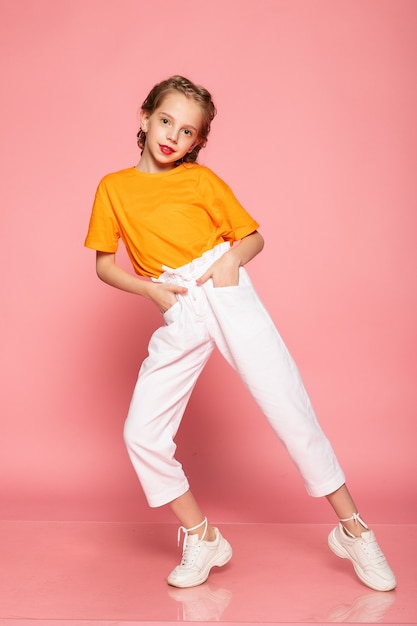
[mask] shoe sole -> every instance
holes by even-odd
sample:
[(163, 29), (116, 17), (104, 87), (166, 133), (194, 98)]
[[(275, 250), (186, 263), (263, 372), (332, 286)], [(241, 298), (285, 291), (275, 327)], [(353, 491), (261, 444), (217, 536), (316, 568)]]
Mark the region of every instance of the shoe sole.
[(221, 567), (227, 564), (231, 560), (232, 556), (232, 550), (231, 546), (227, 543), (226, 550), (222, 554), (217, 556), (213, 561), (209, 563), (205, 569), (201, 572), (199, 577), (190, 582), (184, 582), (178, 581), (173, 580), (168, 577), (167, 581), (169, 585), (174, 587), (181, 588), (188, 588), (198, 586), (204, 583), (208, 579), (210, 572), (213, 567)]
[(392, 585), (387, 584), (386, 586), (379, 586), (371, 582), (366, 576), (363, 571), (352, 559), (347, 551), (338, 541), (335, 535), (335, 529), (328, 535), (328, 544), (330, 549), (334, 554), (340, 558), (344, 559), (348, 559), (352, 564), (355, 571), (358, 577), (365, 585), (374, 590), (379, 591), (389, 591), (395, 588), (396, 584)]

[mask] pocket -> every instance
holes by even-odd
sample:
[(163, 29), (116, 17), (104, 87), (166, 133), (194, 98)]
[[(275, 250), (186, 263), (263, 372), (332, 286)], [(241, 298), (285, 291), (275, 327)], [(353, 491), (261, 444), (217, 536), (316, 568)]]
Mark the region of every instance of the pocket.
[(217, 287), (213, 287), (212, 292), (212, 297), (216, 303), (217, 302), (223, 306), (230, 307), (234, 309), (243, 307), (249, 304), (253, 303), (253, 292), (252, 288), (246, 285), (237, 285), (235, 286)]
[(211, 285), (213, 290), (226, 293), (230, 292), (231, 293), (235, 292), (242, 289), (244, 291), (246, 287), (253, 289), (253, 286), (245, 267), (241, 266), (239, 269), (238, 285), (222, 286), (218, 287), (214, 286), (213, 282), (211, 281)]
[(172, 306), (163, 313), (163, 317), (167, 325), (173, 323), (177, 318), (179, 313), (180, 307), (180, 302), (177, 300)]
[(214, 313), (220, 322), (231, 328), (237, 325), (249, 329), (254, 329), (265, 323), (270, 323), (269, 315), (259, 298), (245, 269), (241, 268), (239, 279), (239, 285), (233, 286), (216, 288), (212, 287), (207, 293), (209, 299)]

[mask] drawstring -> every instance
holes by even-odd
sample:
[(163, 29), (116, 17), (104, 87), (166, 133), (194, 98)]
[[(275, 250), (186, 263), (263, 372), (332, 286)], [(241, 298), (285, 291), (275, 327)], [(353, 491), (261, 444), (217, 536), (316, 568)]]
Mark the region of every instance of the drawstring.
[[(188, 281), (192, 283), (194, 281), (207, 271), (208, 268), (226, 252), (230, 249), (231, 245), (229, 241), (216, 244), (212, 249), (205, 252), (200, 256), (185, 265), (176, 268), (172, 268), (166, 265), (161, 266), (164, 271), (158, 278), (153, 278), (151, 279), (157, 282), (174, 282), (178, 279)], [(183, 284), (179, 282), (175, 284)]]
[[(359, 513), (353, 513), (351, 517), (349, 518), (340, 519), (339, 521), (343, 523), (343, 522), (354, 521), (357, 526), (358, 522), (362, 524), (362, 526), (368, 530), (369, 529), (366, 523), (361, 518)], [(353, 538), (355, 538), (355, 534), (354, 536), (346, 527), (343, 527), (346, 533), (350, 535)]]
[(203, 521), (197, 525), (191, 528), (186, 529), (184, 526), (180, 526), (178, 529), (177, 537), (178, 547), (180, 543), (180, 539), (181, 531), (185, 533), (184, 534), (183, 551), (185, 549), (188, 536), (188, 534), (192, 531), (197, 529), (204, 525), (205, 526), (204, 531), (202, 535), (201, 540), (203, 540), (206, 535), (208, 527), (208, 521), (206, 516)]

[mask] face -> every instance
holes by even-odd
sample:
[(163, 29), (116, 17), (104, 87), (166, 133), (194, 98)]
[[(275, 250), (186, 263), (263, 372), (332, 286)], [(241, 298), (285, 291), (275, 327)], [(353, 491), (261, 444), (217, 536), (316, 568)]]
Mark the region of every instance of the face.
[(159, 172), (166, 171), (175, 167), (175, 162), (181, 159), (197, 145), (199, 140), (199, 133), (202, 123), (203, 114), (199, 104), (193, 100), (178, 92), (171, 92), (165, 96), (157, 109), (151, 114), (142, 111), (141, 128), (146, 134), (146, 141), (143, 152), (138, 168), (144, 171), (153, 172)]

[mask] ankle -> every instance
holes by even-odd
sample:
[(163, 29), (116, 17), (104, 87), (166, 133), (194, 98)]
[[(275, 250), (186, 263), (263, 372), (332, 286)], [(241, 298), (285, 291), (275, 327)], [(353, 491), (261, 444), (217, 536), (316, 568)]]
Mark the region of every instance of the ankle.
[(177, 537), (179, 546), (181, 533), (182, 531), (184, 534), (184, 545), (185, 547), (187, 537), (191, 535), (197, 535), (199, 540), (209, 541), (213, 541), (216, 537), (215, 531), (213, 527), (209, 524), (207, 518), (205, 517), (202, 522), (192, 527), (188, 528), (181, 526), (178, 529), (178, 533)]
[(214, 541), (216, 537), (216, 533), (215, 532), (214, 527), (209, 524), (208, 525), (207, 532), (205, 538), (203, 538), (207, 541)]
[(350, 518), (340, 519), (340, 521), (346, 534), (352, 537), (361, 537), (362, 533), (367, 531), (370, 529), (366, 524), (361, 518), (359, 513), (354, 513)]
[(215, 531), (213, 526), (209, 523), (207, 521), (207, 527), (199, 528), (190, 532), (188, 532), (188, 535), (198, 535), (199, 540), (210, 541), (214, 541), (216, 537)]
[(355, 537), (357, 538), (361, 536), (364, 531), (365, 533), (368, 529), (363, 526), (359, 523), (360, 524), (355, 524), (351, 522), (346, 522), (348, 523), (342, 523), (343, 529), (346, 534), (351, 537)]

